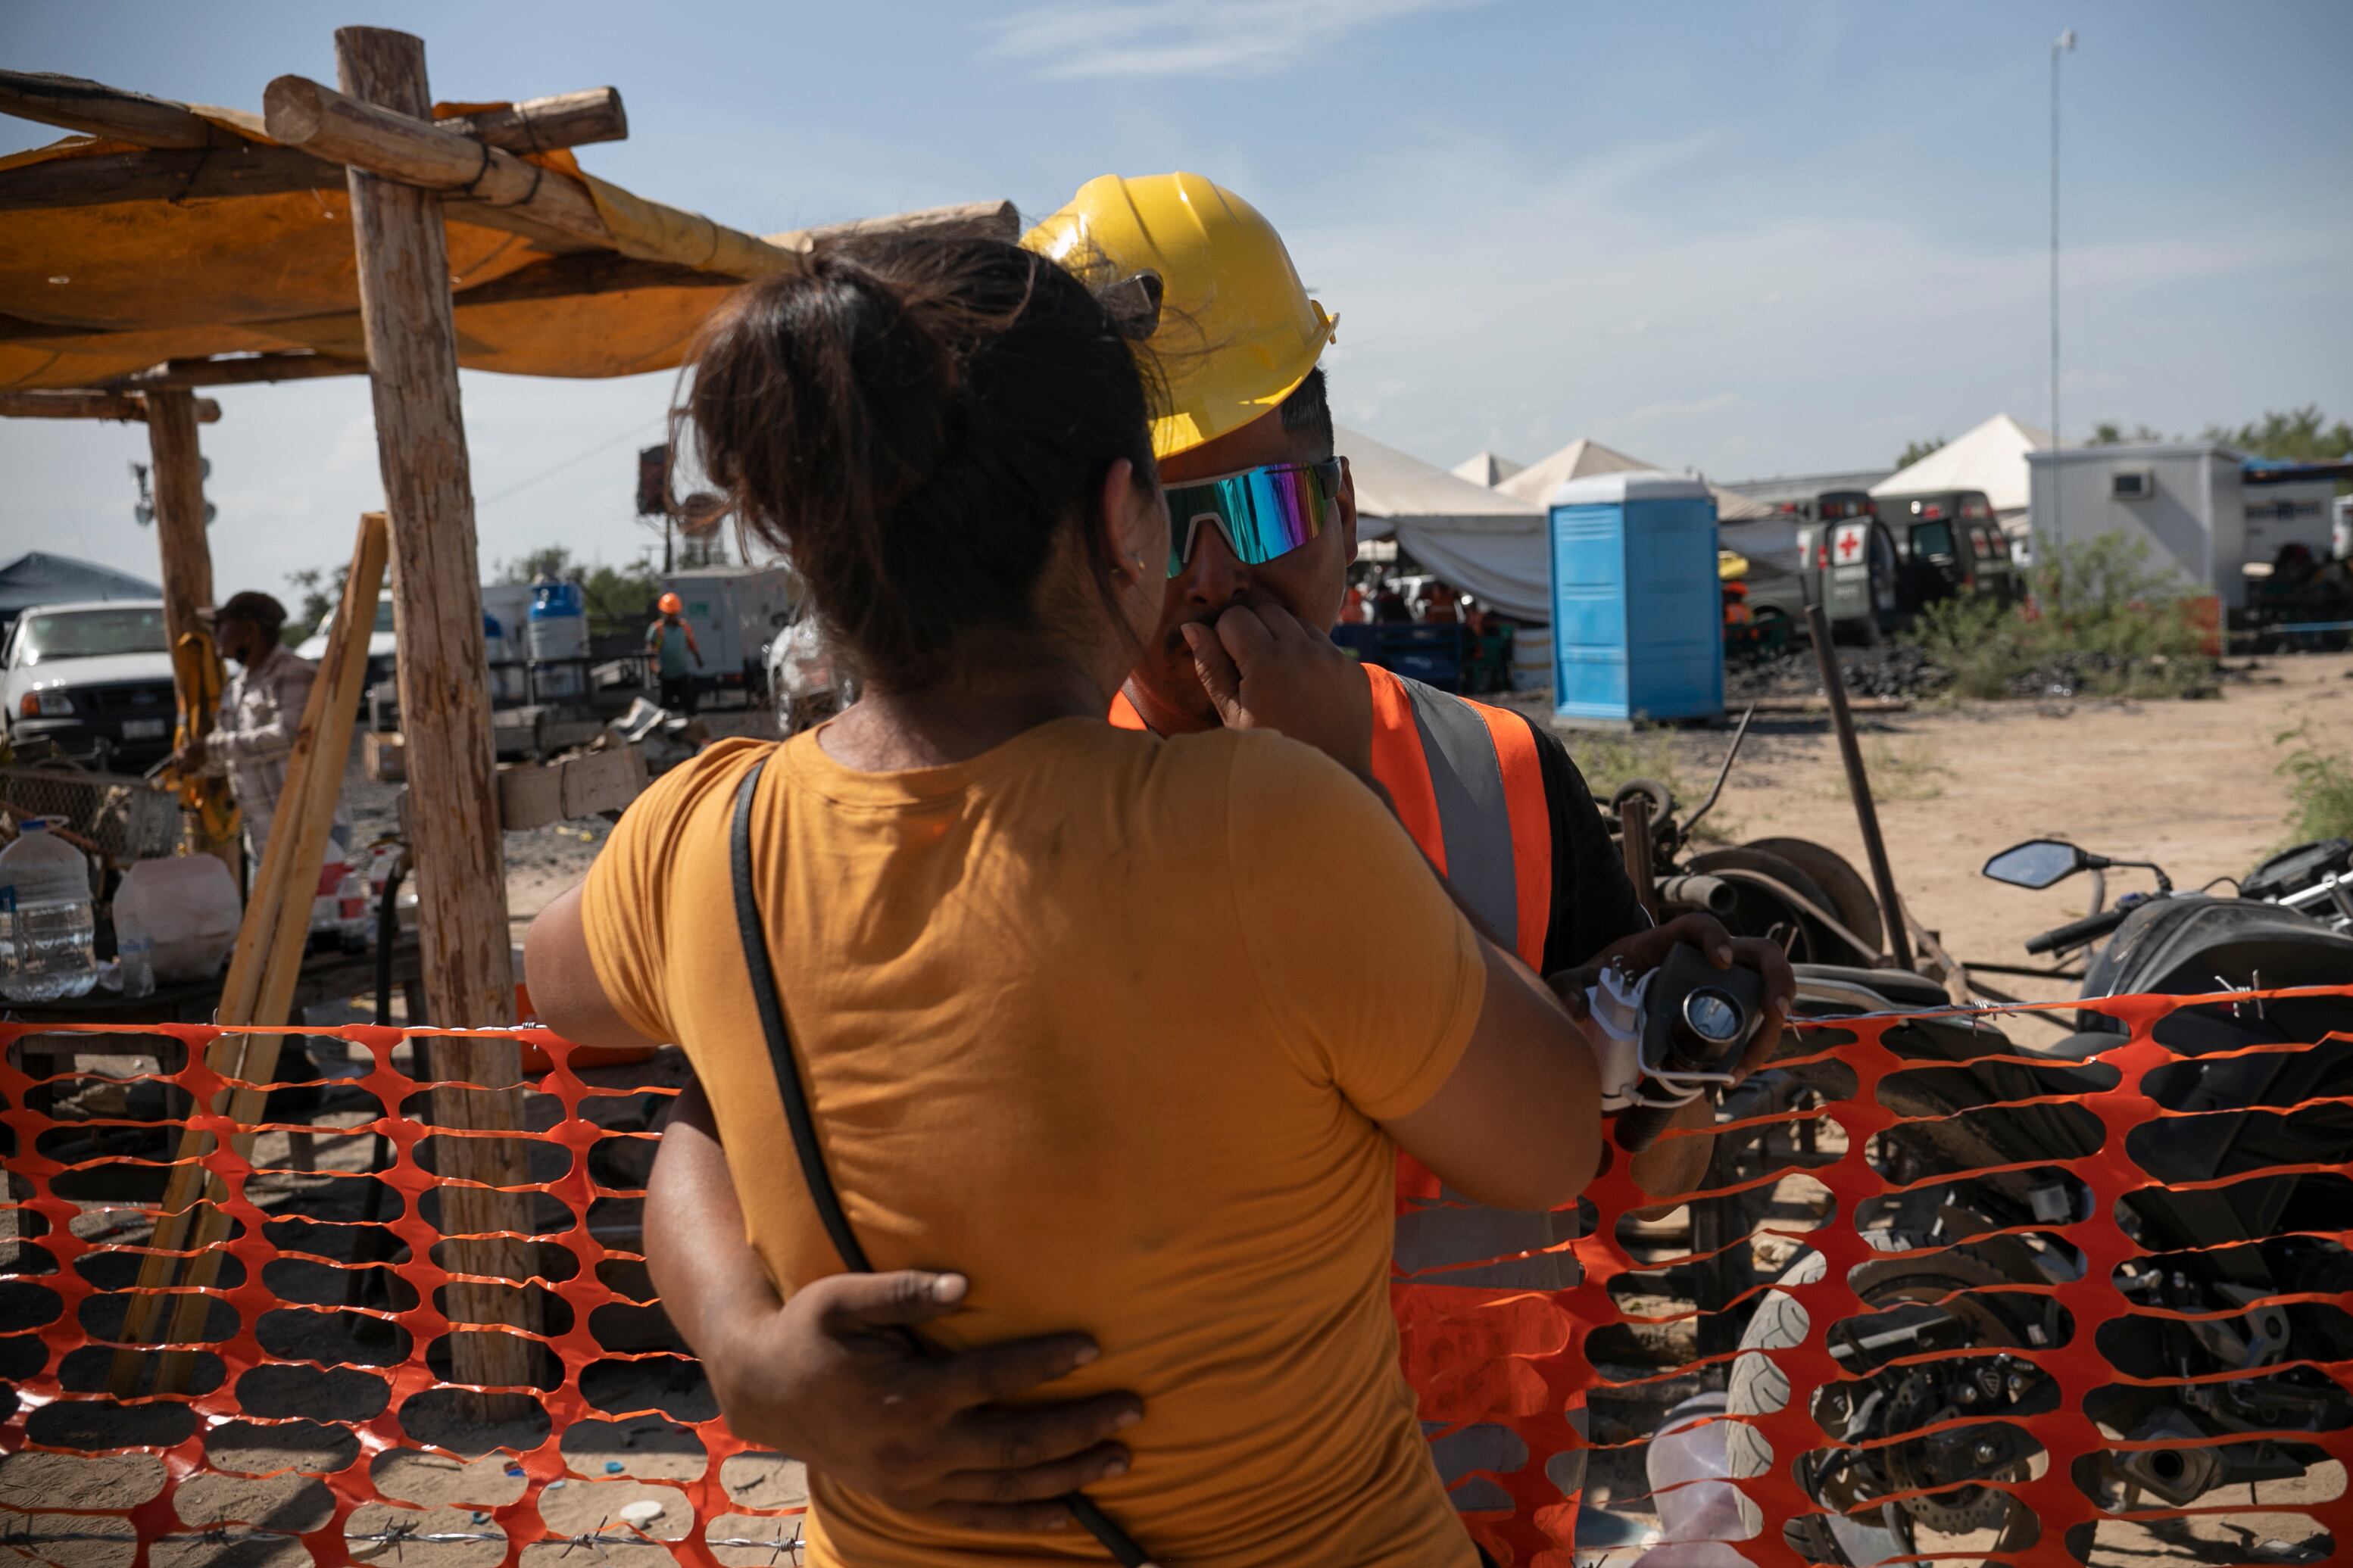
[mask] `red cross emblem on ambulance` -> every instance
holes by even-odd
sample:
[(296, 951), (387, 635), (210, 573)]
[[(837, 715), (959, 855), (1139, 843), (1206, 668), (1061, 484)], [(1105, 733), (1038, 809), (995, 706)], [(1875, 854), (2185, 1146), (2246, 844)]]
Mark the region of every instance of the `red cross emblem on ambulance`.
[(1841, 525), (1836, 531), (1834, 547), (1835, 558), (1841, 564), (1852, 563), (1858, 560), (1862, 552), (1866, 525), (1862, 523)]

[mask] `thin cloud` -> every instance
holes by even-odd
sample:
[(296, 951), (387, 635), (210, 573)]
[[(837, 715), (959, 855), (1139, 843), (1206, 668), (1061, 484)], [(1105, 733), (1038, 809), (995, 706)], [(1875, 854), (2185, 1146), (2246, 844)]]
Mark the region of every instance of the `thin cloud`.
[(1348, 35), (1419, 13), (1460, 7), (1481, 0), (1145, 0), (1131, 5), (1050, 5), (1030, 8), (993, 26), (997, 39), (987, 52), (993, 58), (1035, 62), (1043, 79), (1167, 77), (1223, 71), (1269, 74), (1312, 61), (1317, 52)]

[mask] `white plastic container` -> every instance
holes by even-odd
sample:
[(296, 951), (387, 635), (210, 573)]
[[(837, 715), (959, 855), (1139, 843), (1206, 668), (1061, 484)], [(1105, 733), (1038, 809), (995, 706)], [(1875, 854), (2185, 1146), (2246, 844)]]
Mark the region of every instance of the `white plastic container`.
[(48, 819), (31, 818), (21, 821), (19, 837), (0, 853), (0, 995), (16, 1002), (48, 1002), (85, 995), (96, 985), (95, 918), (88, 860), (77, 847), (51, 832)]
[(1742, 1514), (1743, 1495), (1730, 1479), (1725, 1394), (1704, 1392), (1683, 1402), (1668, 1413), (1649, 1444), (1644, 1467), (1662, 1525), (1659, 1542), (1636, 1560), (1633, 1568), (1739, 1568), (1747, 1561), (1727, 1542), (1752, 1539), (1757, 1528)]
[(158, 980), (206, 979), (214, 976), (237, 940), (242, 904), (235, 879), (223, 861), (213, 855), (197, 854), (138, 861), (125, 872), (112, 905), (119, 947), (126, 929), (145, 933), (151, 942), (149, 962)]
[[(533, 662), (581, 659), (589, 654), (590, 641), (584, 599), (577, 584), (549, 581), (535, 584), (527, 619), (526, 640), (530, 658)], [(577, 697), (585, 691), (585, 670), (576, 663), (553, 664), (537, 671), (534, 685), (540, 699)]]

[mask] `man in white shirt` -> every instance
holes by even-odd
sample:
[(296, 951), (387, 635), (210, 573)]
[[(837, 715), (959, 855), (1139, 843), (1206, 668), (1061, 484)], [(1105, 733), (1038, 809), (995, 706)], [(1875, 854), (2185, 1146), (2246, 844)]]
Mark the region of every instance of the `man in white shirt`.
[[(218, 607), (199, 613), (213, 629), (217, 651), (238, 667), (224, 690), (212, 731), (184, 745), (173, 759), (179, 772), (227, 776), (241, 815), (251, 863), (259, 864), (286, 780), (287, 765), (317, 671), (315, 667), (286, 647), (280, 637), (287, 612), (280, 602), (267, 594), (249, 590), (237, 593)], [(339, 801), (331, 837), (346, 845), (352, 837), (349, 818)]]

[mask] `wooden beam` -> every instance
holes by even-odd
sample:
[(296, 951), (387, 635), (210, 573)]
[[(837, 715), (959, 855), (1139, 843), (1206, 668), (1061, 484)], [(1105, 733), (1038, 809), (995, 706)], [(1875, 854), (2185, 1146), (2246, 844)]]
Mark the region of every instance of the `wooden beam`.
[[(277, 195), (307, 190), (344, 189), (343, 166), (290, 147), (267, 145), (224, 133), (209, 142), (150, 143), (147, 151), (56, 158), (0, 172), (0, 212), (65, 208), (152, 200), (175, 201)], [(509, 108), (436, 121), (438, 127), (514, 152), (533, 152), (623, 138), (628, 128), (618, 92), (610, 87), (516, 103)], [(82, 82), (79, 86), (152, 107), (140, 112), (174, 111), (209, 131), (217, 131), (182, 106)], [(0, 71), (0, 108), (5, 108), (7, 79), (75, 81)]]
[[(142, 422), (150, 417), (150, 406), (139, 394), (114, 390), (47, 390), (0, 391), (0, 417), (73, 418)], [(212, 399), (194, 399), (190, 405), (194, 423), (215, 423), (220, 416), (220, 405)]]
[[(589, 247), (610, 248), (616, 243), (584, 184), (441, 128), (420, 116), (359, 100), (298, 76), (283, 76), (271, 82), (264, 94), (265, 122), (273, 139), (383, 178), (426, 190), (457, 194), (466, 202), (468, 221), (523, 221)], [(714, 224), (720, 237), (754, 255), (766, 255), (779, 270), (797, 264), (793, 252)]]
[(195, 149), (241, 140), (191, 111), (187, 105), (111, 87), (84, 79), (50, 73), (0, 70), (0, 112), (100, 136), (154, 148)]
[(607, 87), (516, 102), (506, 108), (441, 119), (434, 122), (440, 128), (515, 153), (539, 152), (627, 139), (627, 118), (617, 89)]
[(277, 195), (303, 190), (342, 189), (342, 168), (298, 151), (241, 141), (197, 151), (156, 150), (58, 157), (0, 171), (0, 212), (68, 208), (146, 201), (173, 201)]
[[(463, 429), (446, 238), (438, 206), (427, 193), (354, 166), (349, 175), (358, 279), (383, 477), (396, 560), (396, 674), (410, 783), (407, 817), (420, 901), (434, 913), (419, 929), (428, 1015), (444, 1025), (483, 1029), (514, 1023), (514, 988), (479, 586), (480, 570), (469, 458)], [(531, 1179), (512, 1141), (453, 1137), (440, 1174), (484, 1185), (445, 1184), (439, 1191), (444, 1230), (474, 1237), (453, 1247), (460, 1272), (520, 1281), (532, 1276), (530, 1243), (493, 1235), (531, 1233), (528, 1196), (506, 1191)], [(434, 1118), (439, 1125), (513, 1134), (524, 1126), (520, 1050), (511, 1037), (449, 1037), (435, 1047), (439, 1075), (487, 1087), (434, 1090)], [(334, 34), (340, 80), (350, 100), (420, 121), (430, 107), (422, 40), (387, 29), (344, 27)], [(456, 1381), (512, 1389), (526, 1385), (533, 1364), (533, 1342), (499, 1334), (470, 1334), (452, 1346)], [(458, 1282), (449, 1289), (452, 1316), (470, 1322), (529, 1325), (533, 1305), (518, 1288)], [(484, 1415), (520, 1408), (518, 1395), (488, 1402)]]
[[(650, 288), (734, 288), (744, 279), (675, 263), (638, 259), (607, 249), (548, 258), (460, 291), (456, 301), (465, 306), (588, 296)], [(1011, 240), (1018, 235), (1018, 218), (1012, 202), (1001, 201), (954, 205), (766, 237), (766, 244), (783, 250), (805, 251), (818, 241), (857, 236), (889, 234), (924, 238), (977, 235)]]
[(804, 251), (816, 242), (874, 236), (938, 238), (972, 237), (998, 238), (1011, 243), (1020, 233), (1018, 211), (1010, 200), (960, 204), (847, 222), (769, 237), (767, 242), (779, 247)]
[(364, 360), (314, 353), (283, 352), (201, 359), (175, 359), (123, 378), (120, 384), (127, 389), (145, 390), (278, 383), (367, 374)]
[[(153, 149), (186, 150), (255, 144), (195, 112), (188, 105), (66, 75), (0, 69), (0, 112)], [(505, 107), (444, 118), (438, 124), (511, 152), (531, 153), (627, 139), (627, 116), (617, 89), (607, 86), (515, 102)]]
[(264, 100), (265, 122), (271, 136), (280, 142), (378, 176), (430, 191), (457, 191), (487, 207), (515, 212), (584, 243), (609, 246), (612, 238), (585, 185), (479, 142), (439, 128), (425, 117), (406, 114), (343, 94), (298, 76), (281, 76), (269, 84)]

